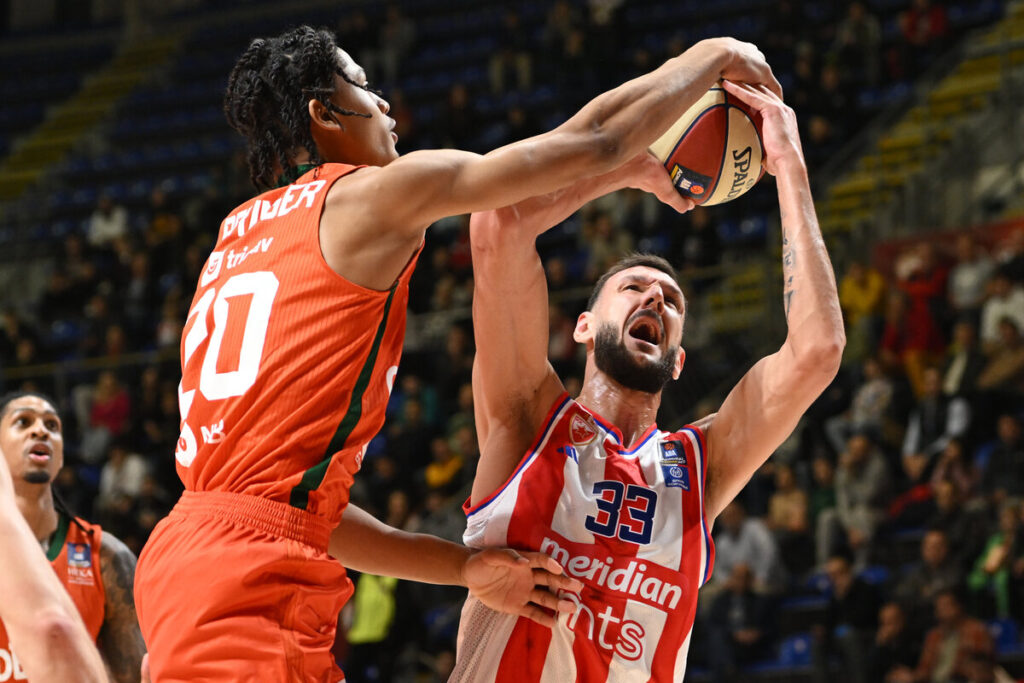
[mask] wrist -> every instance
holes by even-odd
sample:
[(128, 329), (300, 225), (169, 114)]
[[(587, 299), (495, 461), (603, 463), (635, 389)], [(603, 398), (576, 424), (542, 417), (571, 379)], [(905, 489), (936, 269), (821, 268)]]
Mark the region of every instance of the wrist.
[(478, 551), (464, 546), (458, 546), (460, 550), (458, 569), (457, 575), (458, 585), (467, 589), (469, 585), (467, 569), (469, 563), (472, 558)]
[(715, 61), (717, 78), (721, 78), (725, 72), (735, 59), (737, 55), (736, 43), (733, 39), (721, 37), (703, 39), (690, 48), (690, 50), (696, 50), (706, 54)]
[(785, 176), (794, 176), (808, 178), (806, 163), (803, 157), (797, 150), (792, 153), (779, 157), (773, 161), (773, 165), (776, 177)]

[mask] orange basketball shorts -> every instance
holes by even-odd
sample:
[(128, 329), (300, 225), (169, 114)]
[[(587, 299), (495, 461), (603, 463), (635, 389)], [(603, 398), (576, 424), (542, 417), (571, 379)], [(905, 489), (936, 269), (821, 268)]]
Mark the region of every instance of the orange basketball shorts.
[(344, 679), (331, 654), (339, 612), (354, 590), (342, 565), (325, 553), (331, 528), (326, 520), (285, 504), (247, 495), (216, 492), (185, 492), (169, 516), (158, 524), (141, 555), (136, 569), (135, 596), (141, 630), (148, 647), (153, 683), (285, 681), (335, 683)]

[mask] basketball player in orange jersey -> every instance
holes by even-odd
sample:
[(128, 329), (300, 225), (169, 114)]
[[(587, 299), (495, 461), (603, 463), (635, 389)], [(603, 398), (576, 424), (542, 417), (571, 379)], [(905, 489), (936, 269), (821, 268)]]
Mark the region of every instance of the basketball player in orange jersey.
[[(783, 234), (784, 305), (789, 332), (779, 351), (759, 361), (732, 390), (717, 413), (680, 429), (659, 430), (655, 423), (663, 386), (682, 372), (685, 301), (669, 263), (647, 254), (624, 259), (598, 280), (586, 310), (578, 318), (573, 338), (587, 347), (585, 374), (580, 396), (571, 399), (548, 360), (548, 296), (545, 275), (535, 244), (538, 235), (560, 222), (588, 200), (626, 185), (641, 186), (666, 173), (653, 157), (628, 170), (602, 176), (580, 193), (558, 193), (472, 216), (470, 228), (475, 282), (473, 316), (477, 347), (472, 381), (481, 454), (469, 502), (466, 542), (473, 547), (506, 546), (551, 553), (585, 588), (572, 598), (579, 607), (550, 630), (491, 610), (470, 596), (463, 610), (453, 682), (494, 683), (570, 683), (675, 682), (683, 679), (698, 590), (710, 575), (714, 556), (710, 533), (712, 522), (793, 429), (802, 414), (835, 377), (846, 341), (833, 272), (817, 223), (794, 112), (766, 87), (725, 82), (726, 89), (761, 114), (767, 170), (776, 176)], [(698, 89), (686, 94), (694, 102), (705, 91)]]
[[(92, 642), (96, 643), (114, 683), (138, 682), (145, 648), (137, 622), (132, 591), (135, 556), (120, 540), (98, 527), (71, 515), (55, 498), (50, 485), (63, 463), (63, 443), (61, 419), (50, 400), (36, 394), (19, 392), (0, 397), (0, 445), (5, 463), (3, 478), (13, 482), (13, 502), (5, 503), (0, 517), (7, 518), (16, 513), (26, 521), (35, 542), (19, 551), (45, 555), (79, 613)], [(32, 651), (33, 639), (19, 639), (25, 619), (36, 620), (41, 616), (16, 602), (29, 598), (28, 585), (15, 582), (0, 592), (0, 603), (4, 603), (0, 626), (0, 680), (60, 681), (95, 680), (84, 647), (70, 634), (66, 642), (59, 628), (46, 642), (44, 651), (66, 649), (87, 660), (83, 665), (58, 657), (42, 660), (71, 673), (57, 675), (57, 669), (38, 668), (38, 653)], [(25, 560), (4, 552), (2, 563)], [(9, 666), (10, 678), (3, 678), (4, 667)], [(46, 618), (40, 620), (40, 628), (46, 628)]]
[(0, 657), (0, 680), (17, 680), (30, 676), (35, 680), (47, 681), (56, 680), (74, 683), (105, 683), (107, 679), (102, 661), (75, 605), (44, 557), (38, 550), (40, 544), (23, 518), (17, 504), (11, 474), (4, 456), (0, 461), (0, 556), (4, 559), (0, 564), (0, 619), (20, 655), (16, 661), (9, 648)]
[[(182, 338), (181, 431), (175, 458), (186, 491), (170, 515), (157, 526), (140, 558), (135, 592), (154, 681), (342, 680), (330, 652), (338, 612), (352, 591), (341, 563), (360, 571), (422, 581), (461, 584), (488, 606), (553, 624), (549, 609), (572, 609), (548, 592), (571, 585), (555, 562), (538, 553), (520, 561), (499, 551), (481, 552), (388, 528), (348, 503), (349, 489), (369, 441), (380, 429), (400, 357), (410, 277), (429, 225), (442, 217), (503, 206), (618, 168), (641, 152), (687, 108), (679, 93), (695, 88), (702, 92), (722, 76), (779, 87), (758, 49), (731, 39), (706, 40), (656, 70), (596, 98), (557, 130), (480, 155), (454, 150), (419, 151), (399, 157), (386, 101), (369, 89), (363, 70), (324, 32), (302, 26), (273, 39), (255, 40), (240, 58), (229, 79), (224, 105), (229, 123), (248, 139), (251, 179), (266, 192), (238, 207), (224, 220), (193, 300)], [(674, 192), (666, 177), (657, 191)]]

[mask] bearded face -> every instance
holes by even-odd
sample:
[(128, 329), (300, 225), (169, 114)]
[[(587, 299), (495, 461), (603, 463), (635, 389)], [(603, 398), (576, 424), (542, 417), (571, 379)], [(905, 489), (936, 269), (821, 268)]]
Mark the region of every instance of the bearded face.
[(653, 394), (660, 392), (668, 381), (672, 379), (676, 359), (679, 352), (679, 346), (670, 344), (654, 362), (630, 352), (615, 325), (607, 322), (600, 325), (594, 340), (594, 357), (597, 367), (616, 382), (626, 388)]

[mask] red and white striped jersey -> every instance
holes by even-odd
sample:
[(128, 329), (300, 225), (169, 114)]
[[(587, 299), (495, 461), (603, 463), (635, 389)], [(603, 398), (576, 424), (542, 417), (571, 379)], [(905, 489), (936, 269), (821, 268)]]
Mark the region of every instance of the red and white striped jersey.
[(578, 604), (575, 614), (562, 616), (552, 630), (520, 617), (494, 612), (470, 596), (462, 610), (456, 668), (450, 681), (482, 683), (595, 683), (609, 680), (618, 683), (673, 682), (682, 681), (699, 588), (709, 578), (715, 554), (703, 511), (705, 460), (704, 434), (692, 425), (670, 434), (652, 425), (633, 447), (626, 447), (618, 430), (564, 394), (557, 400), (535, 442), (506, 484), (475, 507), (466, 506), (468, 524), (463, 541), (471, 547), (503, 546), (544, 552), (555, 558), (567, 573), (585, 584), (580, 594), (562, 595)]

